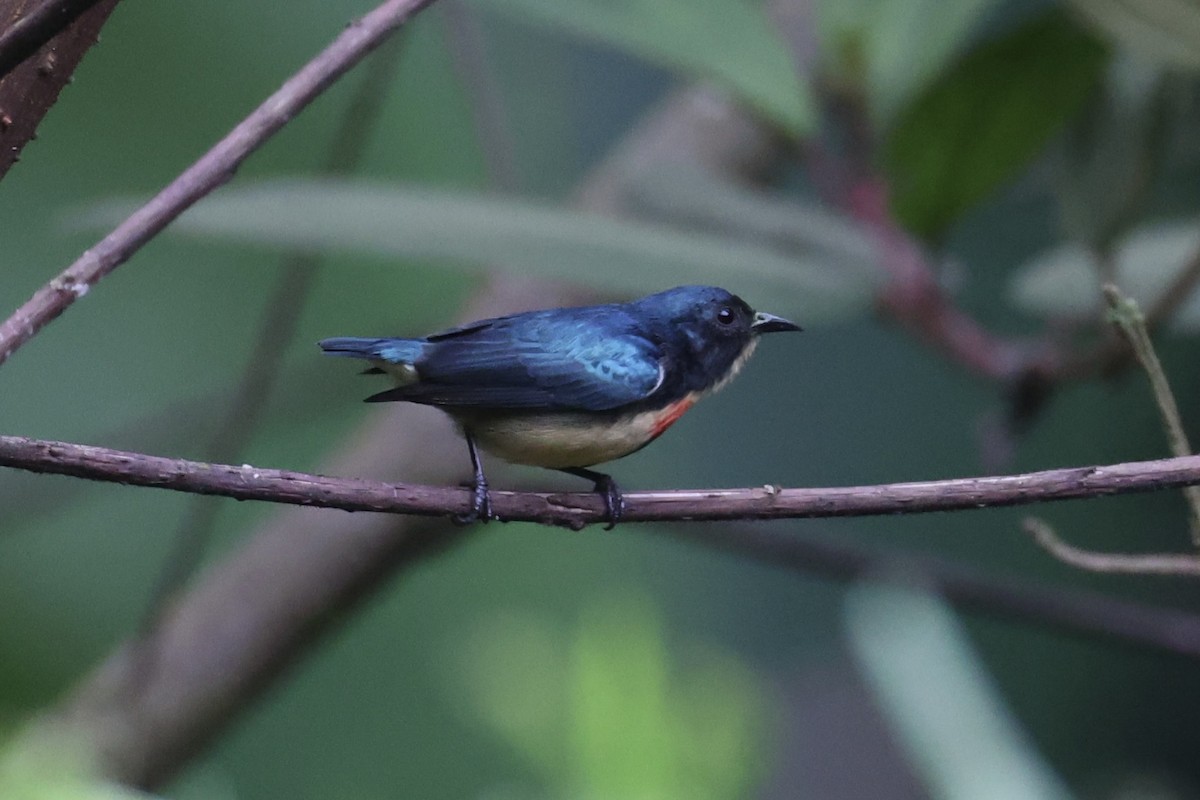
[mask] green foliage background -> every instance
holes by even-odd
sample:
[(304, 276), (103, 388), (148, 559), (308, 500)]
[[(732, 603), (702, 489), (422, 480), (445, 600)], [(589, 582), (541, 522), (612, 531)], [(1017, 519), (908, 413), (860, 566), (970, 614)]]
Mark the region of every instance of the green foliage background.
[[(842, 796), (869, 751), (829, 743), (865, 698), (843, 640), (842, 586), (681, 544), (631, 526), (609, 536), (509, 525), (492, 527), (392, 583), (267, 694), (165, 795), (178, 798)], [(1066, 242), (1053, 158), (1125, 49), (1051, 2), (827, 2), (819, 19), (823, 74), (858, 86), (880, 130), (898, 216), (938, 246), (962, 306), (999, 332), (1034, 335), (1042, 325), (1012, 298), (1046, 314), (1076, 309), (1087, 284), (1065, 280), (1021, 295), (1022, 264)], [(11, 309), (94, 241), (97, 210), (158, 190), (367, 6), (344, 0), (300, 0), (291, 4), (123, 3), (0, 192), (4, 258), (0, 298)], [(981, 474), (980, 426), (1005, 410), (1001, 393), (869, 314), (867, 278), (834, 257), (814, 273), (844, 277), (857, 300), (836, 307), (805, 279), (819, 258), (797, 259), (797, 293), (756, 287), (731, 263), (725, 284), (765, 310), (812, 307), (804, 335), (767, 343), (733, 387), (701, 405), (657, 444), (612, 468), (626, 488), (860, 484)], [(243, 366), (277, 270), (278, 236), (208, 230), (200, 207), (187, 237), (161, 236), (3, 366), (4, 432), (198, 457)], [(731, 87), (794, 136), (819, 130), (822, 112), (756, 2), (632, 3), (505, 1), (481, 13), (513, 125), (526, 199), (551, 209), (654, 99), (695, 74)], [(13, 724), (47, 706), (136, 625), (189, 497), (5, 472), (0, 475), (0, 720)], [(1148, 777), (1184, 793), (1200, 784), (1195, 758), (1200, 681), (1193, 664), (1017, 624), (970, 617), (967, 632), (1006, 702), (1042, 757), (1082, 794)], [(332, 252), (287, 358), (283, 385), (245, 461), (307, 471), (363, 418), (366, 385), (319, 358), (312, 341), (332, 334), (419, 333), (446, 324), (480, 278), (470, 265), (345, 245)], [(453, 69), (436, 9), (407, 31), (402, 67), (362, 172), (376, 184), (475, 193), (486, 185), (468, 102)], [(1191, 582), (1087, 576), (1053, 563), (1019, 533), (1020, 509), (964, 514), (770, 525), (779, 536), (822, 536), (962, 559), (985, 570), (1183, 606), (1196, 605)], [(1016, 445), (1012, 471), (1159, 457), (1166, 449), (1145, 382), (1136, 375), (1067, 387)], [(1158, 495), (1078, 503), (1046, 510), (1068, 539), (1103, 549), (1162, 551), (1187, 546), (1182, 500)], [(351, 87), (340, 84), (245, 165), (226, 197), (266, 180), (307, 178), (322, 158)], [(1193, 218), (1200, 201), (1185, 148), (1145, 202), (1145, 218)], [(1176, 334), (1161, 350), (1186, 418), (1200, 395), (1195, 339)], [(273, 508), (227, 503), (212, 560), (231, 552)], [(1153, 287), (1155, 262), (1133, 259), (1126, 288)], [(779, 195), (813, 204), (806, 180), (779, 175)], [(682, 277), (667, 269), (644, 277), (668, 286)], [(564, 262), (562, 277), (587, 282), (586, 270)], [(903, 769), (884, 783), (907, 786)]]

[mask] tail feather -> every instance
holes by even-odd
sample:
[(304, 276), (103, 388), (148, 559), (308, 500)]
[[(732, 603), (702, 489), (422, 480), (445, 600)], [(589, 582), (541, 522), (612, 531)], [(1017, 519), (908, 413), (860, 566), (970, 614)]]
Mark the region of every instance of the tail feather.
[(317, 344), (324, 352), (330, 355), (346, 357), (355, 357), (369, 360), (395, 364), (412, 364), (419, 356), (424, 344), (421, 340), (413, 339), (340, 337), (323, 339)]

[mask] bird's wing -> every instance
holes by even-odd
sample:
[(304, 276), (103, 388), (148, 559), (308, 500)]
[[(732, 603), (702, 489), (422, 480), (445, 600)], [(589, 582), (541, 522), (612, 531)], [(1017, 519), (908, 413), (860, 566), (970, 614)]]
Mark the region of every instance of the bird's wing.
[(372, 396), (369, 401), (403, 400), (435, 405), (529, 409), (601, 411), (633, 403), (649, 396), (663, 382), (662, 351), (624, 318), (596, 318), (546, 313), (469, 326), (430, 337), (431, 345), (416, 365), (420, 381)]

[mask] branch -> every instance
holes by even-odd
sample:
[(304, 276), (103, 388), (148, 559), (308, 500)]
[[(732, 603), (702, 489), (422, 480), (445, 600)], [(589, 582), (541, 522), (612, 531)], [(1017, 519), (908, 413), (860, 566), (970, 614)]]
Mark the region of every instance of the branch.
[[(1200, 455), (1159, 460), (1061, 469), (1013, 475), (852, 487), (786, 489), (770, 486), (740, 489), (659, 491), (626, 493), (623, 521), (787, 519), (918, 513), (1031, 504), (1050, 501), (1179, 488), (1200, 484)], [(192, 493), (352, 511), (368, 511), (425, 516), (447, 516), (469, 512), (471, 494), (467, 489), (330, 477), (272, 469), (204, 463), (75, 444), (0, 435), (0, 465), (31, 471)], [(493, 510), (506, 521), (530, 521), (577, 528), (605, 519), (602, 500), (594, 493), (540, 493), (492, 491)]]
[(79, 259), (40, 290), (0, 326), (0, 364), (7, 360), (18, 348), (90, 290), (92, 286), (126, 260), (191, 205), (231, 178), (244, 160), (364, 56), (433, 0), (387, 0), (350, 26), (321, 53), (283, 84), (280, 88), (207, 153)]
[(1023, 530), (1031, 536), (1037, 544), (1059, 560), (1069, 565), (1093, 572), (1115, 574), (1180, 576), (1200, 577), (1200, 557), (1188, 554), (1160, 553), (1145, 554), (1097, 552), (1076, 547), (1062, 540), (1048, 523), (1036, 517), (1027, 517), (1022, 523)]
[[(85, 3), (92, 8), (84, 10), (67, 25), (64, 19), (50, 20), (63, 28), (49, 40), (41, 38), (51, 32), (41, 27), (44, 19), (63, 7), (63, 0), (47, 0), (39, 5), (33, 0), (0, 0), (0, 24), (11, 24), (0, 36), (0, 58), (6, 65), (0, 74), (0, 179), (4, 176), (17, 160), (26, 144), (33, 139), (38, 126), (72, 76), (85, 53), (96, 43), (100, 31), (118, 0)], [(76, 7), (84, 4), (66, 0)]]
[(47, 0), (16, 21), (0, 34), (0, 77), (4, 76), (95, 5), (100, 0)]

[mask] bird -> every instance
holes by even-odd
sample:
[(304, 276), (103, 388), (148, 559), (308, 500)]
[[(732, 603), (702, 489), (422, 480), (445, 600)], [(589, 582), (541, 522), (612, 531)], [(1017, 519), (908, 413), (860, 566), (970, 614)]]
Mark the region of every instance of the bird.
[(628, 302), (538, 310), (481, 320), (417, 338), (334, 337), (317, 343), (329, 355), (363, 359), (370, 365), (362, 374), (386, 374), (396, 385), (366, 398), (366, 402), (404, 401), (438, 407), (456, 422), (466, 441), (474, 474), (471, 511), (455, 518), (462, 523), (495, 519), (479, 449), (514, 463), (557, 470), (590, 480), (604, 502), (608, 530), (616, 526), (624, 508), (623, 493), (610, 475), (589, 468), (631, 454), (658, 438), (700, 400), (729, 384), (753, 353), (762, 334), (802, 330), (800, 326), (779, 316), (754, 310), (737, 295), (715, 286), (681, 286)]

